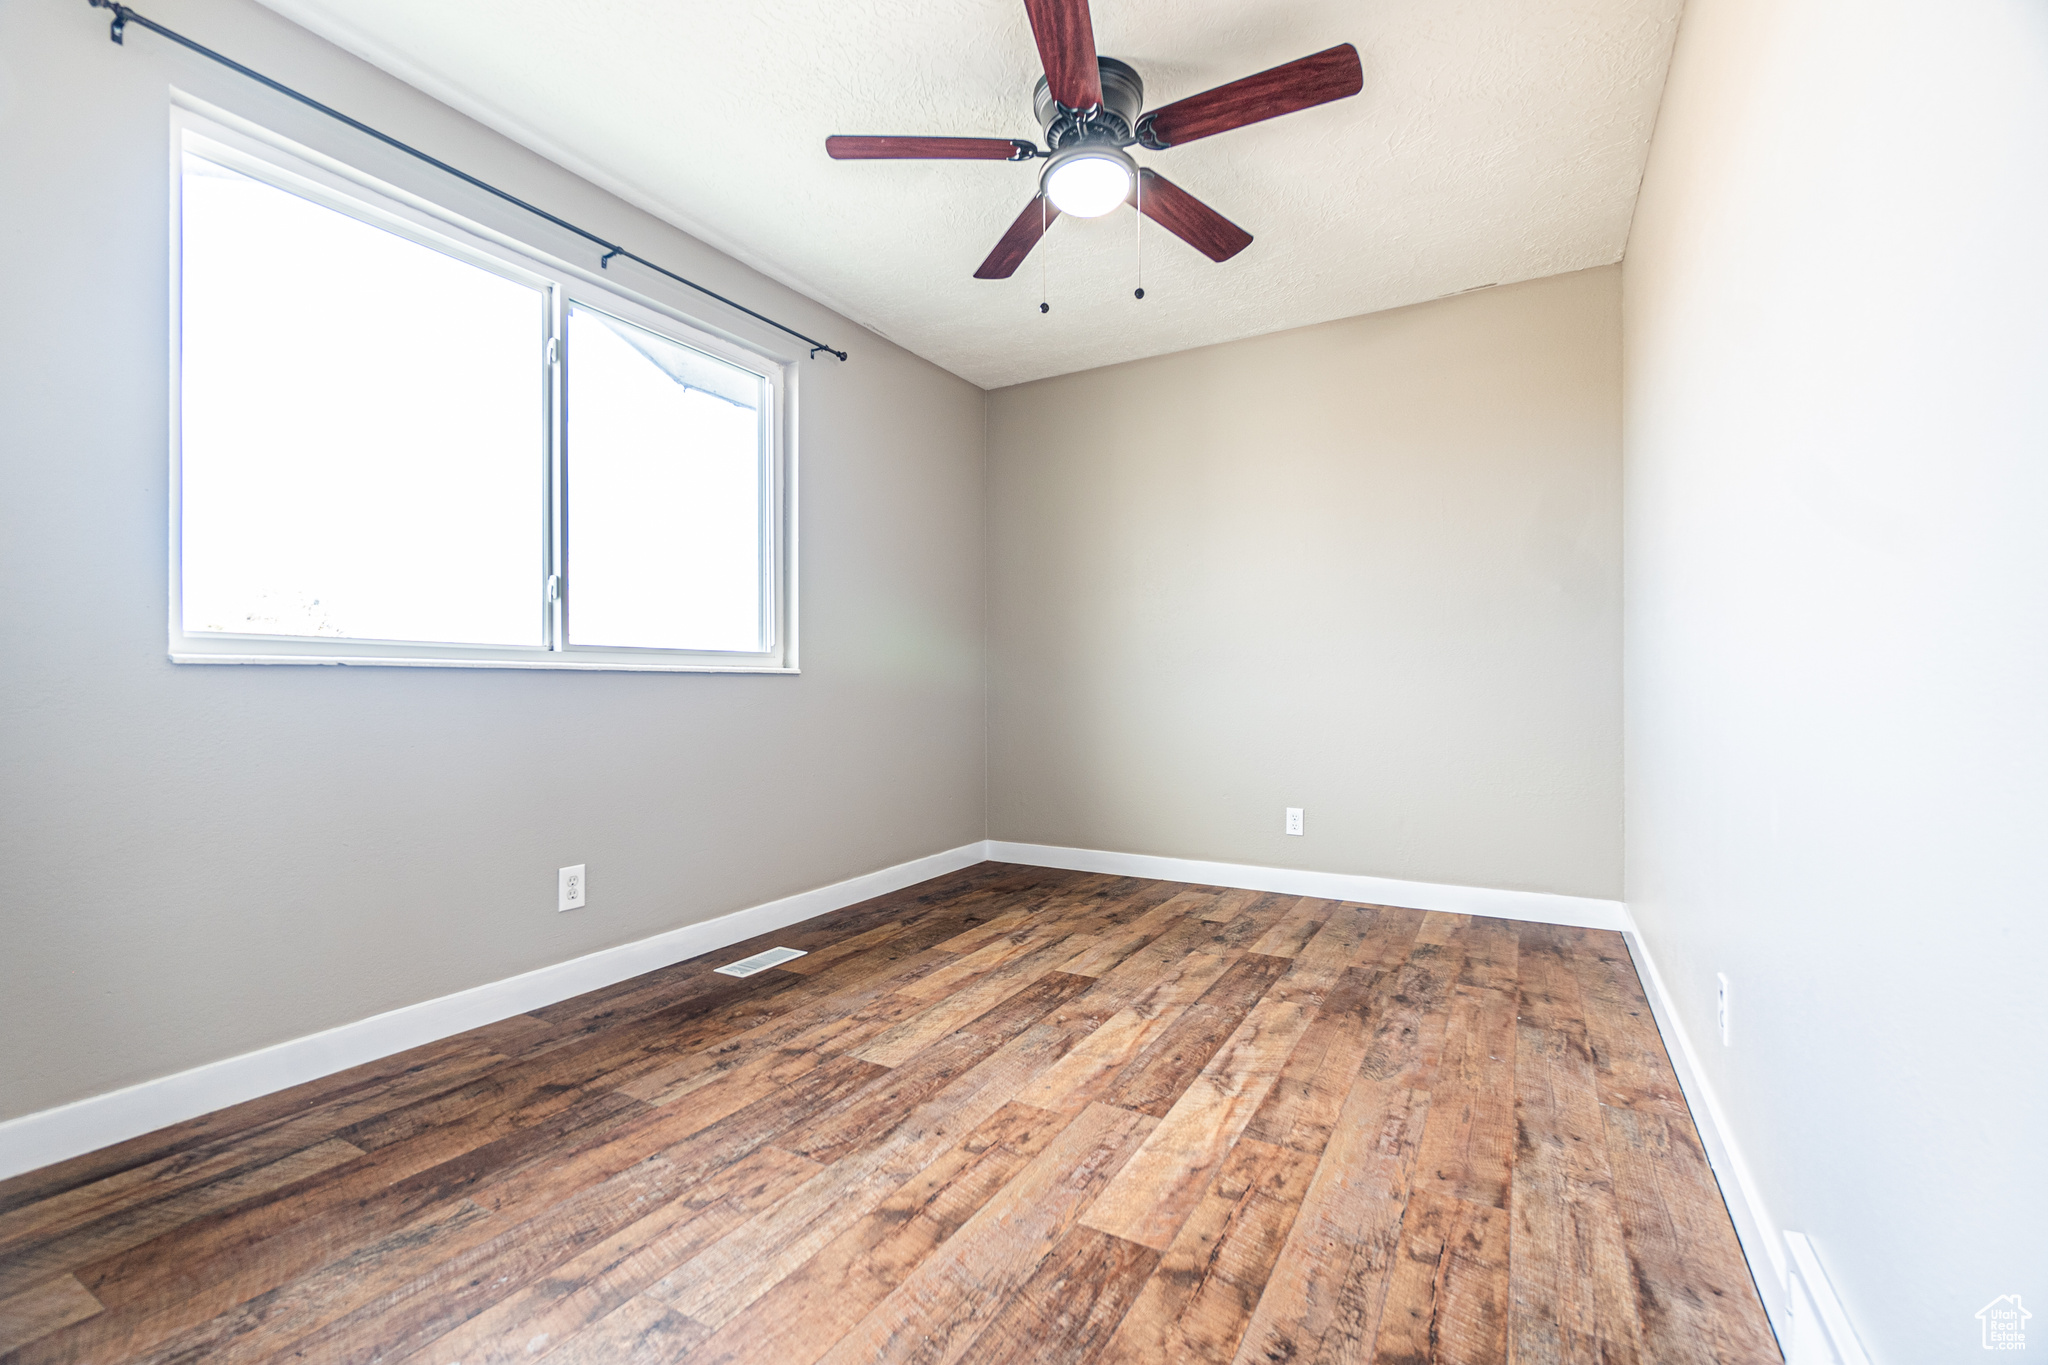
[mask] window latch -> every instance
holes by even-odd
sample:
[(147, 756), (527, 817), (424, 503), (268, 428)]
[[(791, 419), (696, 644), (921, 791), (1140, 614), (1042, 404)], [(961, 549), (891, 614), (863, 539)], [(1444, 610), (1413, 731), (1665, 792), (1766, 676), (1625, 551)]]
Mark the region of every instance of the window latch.
[(558, 337), (548, 337), (545, 346), (545, 359), (547, 364), (552, 365), (558, 364), (560, 360), (560, 346)]
[(561, 597), (561, 581), (559, 575), (550, 574), (546, 582), (546, 600), (551, 603), (559, 602)]

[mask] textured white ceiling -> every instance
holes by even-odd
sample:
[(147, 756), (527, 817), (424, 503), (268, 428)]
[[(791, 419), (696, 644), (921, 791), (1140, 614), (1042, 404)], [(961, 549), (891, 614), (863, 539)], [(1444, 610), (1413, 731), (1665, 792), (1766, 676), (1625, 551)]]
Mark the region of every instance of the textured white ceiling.
[(1134, 301), (1138, 217), (1127, 209), (1094, 221), (1063, 219), (1012, 280), (975, 281), (972, 272), (1034, 192), (1038, 164), (830, 162), (822, 143), (831, 132), (1038, 137), (1029, 99), (1039, 68), (1021, 0), (764, 0), (738, 5), (609, 0), (263, 0), (273, 8), (967, 379), (991, 387), (1422, 301), (1462, 290), (1610, 263), (1622, 253), (1682, 0), (1094, 0), (1097, 49), (1140, 70), (1150, 108), (1346, 40), (1360, 49), (1366, 81), (1361, 96), (1140, 158), (1253, 233), (1251, 248), (1218, 266), (1147, 222), (1143, 240), (1145, 300)]

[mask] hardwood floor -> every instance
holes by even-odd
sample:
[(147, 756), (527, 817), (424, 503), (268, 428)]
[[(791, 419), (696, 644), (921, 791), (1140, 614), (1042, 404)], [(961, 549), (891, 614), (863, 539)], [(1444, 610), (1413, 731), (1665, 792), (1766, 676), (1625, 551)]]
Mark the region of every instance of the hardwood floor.
[[(986, 863), (723, 952), (0, 1183), (0, 1362), (510, 1362), (974, 1362), (1756, 1362), (1780, 1358), (1621, 939), (1615, 934)], [(747, 980), (710, 970), (775, 943), (810, 954)]]

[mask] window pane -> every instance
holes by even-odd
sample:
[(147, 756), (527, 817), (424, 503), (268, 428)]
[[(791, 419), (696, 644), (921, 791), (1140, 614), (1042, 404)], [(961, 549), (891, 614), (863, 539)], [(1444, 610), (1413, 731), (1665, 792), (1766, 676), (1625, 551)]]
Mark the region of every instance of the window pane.
[(189, 154), (183, 176), (183, 606), (186, 631), (534, 646), (543, 644), (545, 418), (542, 352), (546, 323), (546, 293)]
[(568, 467), (568, 599), (570, 641), (581, 645), (731, 651), (763, 650), (765, 476), (762, 377), (588, 308), (571, 307), (569, 320)]

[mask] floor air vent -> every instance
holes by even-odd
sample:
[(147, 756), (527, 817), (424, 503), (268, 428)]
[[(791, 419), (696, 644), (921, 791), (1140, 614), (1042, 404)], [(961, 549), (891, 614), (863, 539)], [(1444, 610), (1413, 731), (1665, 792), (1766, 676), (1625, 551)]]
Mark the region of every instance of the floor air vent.
[(805, 955), (805, 951), (779, 947), (766, 950), (714, 970), (718, 973), (738, 977), (746, 977)]

